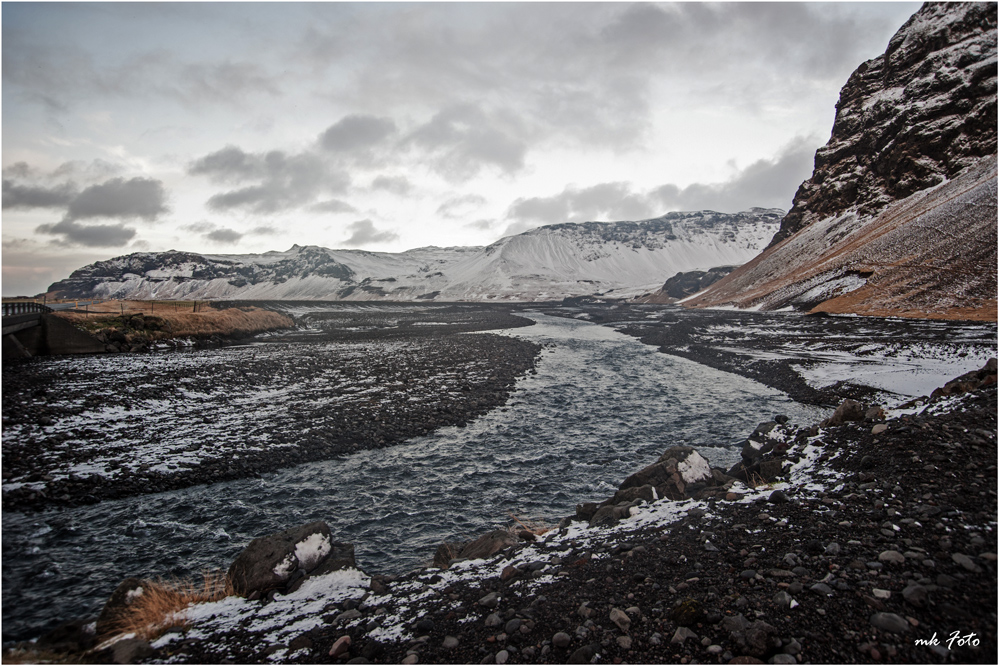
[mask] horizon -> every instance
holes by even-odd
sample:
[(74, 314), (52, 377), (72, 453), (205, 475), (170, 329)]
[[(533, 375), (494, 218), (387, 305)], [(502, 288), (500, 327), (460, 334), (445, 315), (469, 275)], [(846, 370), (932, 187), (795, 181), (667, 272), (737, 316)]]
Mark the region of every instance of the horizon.
[(87, 263), (140, 252), (180, 251), (214, 255), (260, 254), (291, 245), (396, 253), (427, 247), (481, 247), (532, 228), (569, 222), (643, 220), (677, 211), (789, 208), (797, 186), (811, 175), (814, 151), (828, 140), (840, 88), (862, 61), (878, 56), (919, 3), (796, 4), (421, 4), (94, 4), (4, 3), (3, 295), (38, 293)]

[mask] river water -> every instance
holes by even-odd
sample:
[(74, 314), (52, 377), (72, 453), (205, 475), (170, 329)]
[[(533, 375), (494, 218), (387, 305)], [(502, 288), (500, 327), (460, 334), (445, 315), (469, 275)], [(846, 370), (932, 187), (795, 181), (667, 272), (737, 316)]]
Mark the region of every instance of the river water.
[[(355, 543), (358, 565), (369, 573), (400, 573), (429, 562), (439, 542), (461, 540), (512, 522), (512, 516), (553, 524), (573, 512), (576, 502), (605, 500), (625, 477), (655, 460), (669, 445), (695, 445), (714, 465), (727, 468), (739, 459), (738, 443), (760, 422), (785, 413), (797, 424), (815, 424), (825, 412), (796, 402), (756, 382), (664, 354), (612, 329), (576, 320), (526, 313), (536, 325), (504, 332), (546, 345), (534, 374), (521, 378), (508, 404), (463, 427), (448, 427), (406, 443), (247, 479), (28, 515), (9, 512), (3, 514), (3, 640), (30, 638), (62, 622), (96, 614), (115, 586), (126, 576), (163, 577), (196, 575), (207, 568), (224, 570), (250, 539), (314, 520), (326, 520), (337, 540)], [(258, 356), (283, 343), (256, 346)]]

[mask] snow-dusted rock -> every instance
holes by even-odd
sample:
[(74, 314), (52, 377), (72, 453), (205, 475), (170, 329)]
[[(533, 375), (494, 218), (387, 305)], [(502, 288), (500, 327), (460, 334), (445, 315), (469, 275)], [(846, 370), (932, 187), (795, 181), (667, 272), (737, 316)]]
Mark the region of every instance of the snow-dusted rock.
[[(259, 595), (287, 584), (296, 571), (309, 573), (320, 569), (335, 551), (329, 526), (324, 521), (316, 521), (308, 524), (252, 540), (230, 566), (228, 574), (237, 595), (246, 597)], [(338, 544), (338, 560), (350, 561), (348, 566), (353, 566), (353, 547), (348, 544)]]
[(619, 492), (625, 490), (649, 485), (654, 487), (658, 497), (676, 500), (688, 498), (690, 486), (713, 483), (713, 478), (709, 464), (693, 447), (677, 446), (669, 449), (654, 463), (626, 478), (619, 488)]
[(144, 582), (138, 578), (130, 577), (122, 581), (112, 593), (103, 608), (96, 623), (96, 632), (98, 636), (104, 636), (112, 634), (116, 631), (118, 622), (127, 614), (128, 609), (143, 593)]
[(506, 530), (494, 530), (478, 538), (465, 546), (460, 552), (459, 557), (463, 559), (470, 559), (487, 558), (503, 549), (518, 543), (518, 537), (514, 534)]

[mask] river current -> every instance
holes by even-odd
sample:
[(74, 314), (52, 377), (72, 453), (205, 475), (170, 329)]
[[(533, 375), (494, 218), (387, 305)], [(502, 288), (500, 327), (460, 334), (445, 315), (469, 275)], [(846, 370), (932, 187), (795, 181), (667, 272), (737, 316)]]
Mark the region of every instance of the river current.
[[(225, 569), (250, 539), (314, 520), (326, 520), (336, 540), (354, 543), (359, 567), (370, 573), (400, 573), (429, 562), (439, 542), (469, 539), (489, 529), (513, 523), (513, 516), (552, 524), (573, 513), (576, 502), (605, 500), (625, 477), (652, 462), (670, 445), (695, 445), (712, 465), (727, 468), (739, 460), (739, 444), (759, 422), (783, 413), (800, 425), (823, 419), (824, 411), (791, 401), (786, 395), (749, 380), (659, 352), (608, 327), (527, 312), (536, 325), (504, 332), (545, 344), (535, 373), (520, 379), (508, 403), (464, 427), (449, 427), (395, 446), (299, 466), (253, 478), (33, 514), (3, 514), (3, 641), (30, 638), (62, 622), (97, 614), (114, 587), (125, 577), (187, 577), (208, 569)], [(257, 344), (258, 356), (273, 347), (276, 343)]]

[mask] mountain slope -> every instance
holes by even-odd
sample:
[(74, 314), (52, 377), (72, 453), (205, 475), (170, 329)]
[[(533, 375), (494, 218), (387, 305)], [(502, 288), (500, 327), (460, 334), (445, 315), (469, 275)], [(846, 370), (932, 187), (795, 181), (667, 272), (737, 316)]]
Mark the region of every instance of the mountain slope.
[(925, 4), (893, 37), (885, 54), (861, 65), (842, 89), (831, 140), (817, 151), (813, 176), (799, 188), (792, 207), (766, 252), (688, 301), (688, 306), (775, 309), (784, 307), (888, 315), (994, 319), (996, 315), (996, 5), (992, 3)]
[(657, 288), (665, 279), (678, 271), (704, 269), (720, 264), (739, 264), (758, 254), (776, 231), (784, 211), (772, 209), (755, 209), (730, 215), (710, 211), (671, 213), (657, 219), (635, 222), (564, 224), (546, 226), (500, 240), (486, 247), (420, 248), (400, 253), (386, 253), (293, 246), (289, 251), (249, 255), (203, 255), (185, 252), (137, 253), (87, 265), (49, 288), (50, 292), (69, 298), (342, 300), (537, 301), (587, 295), (631, 296)]

